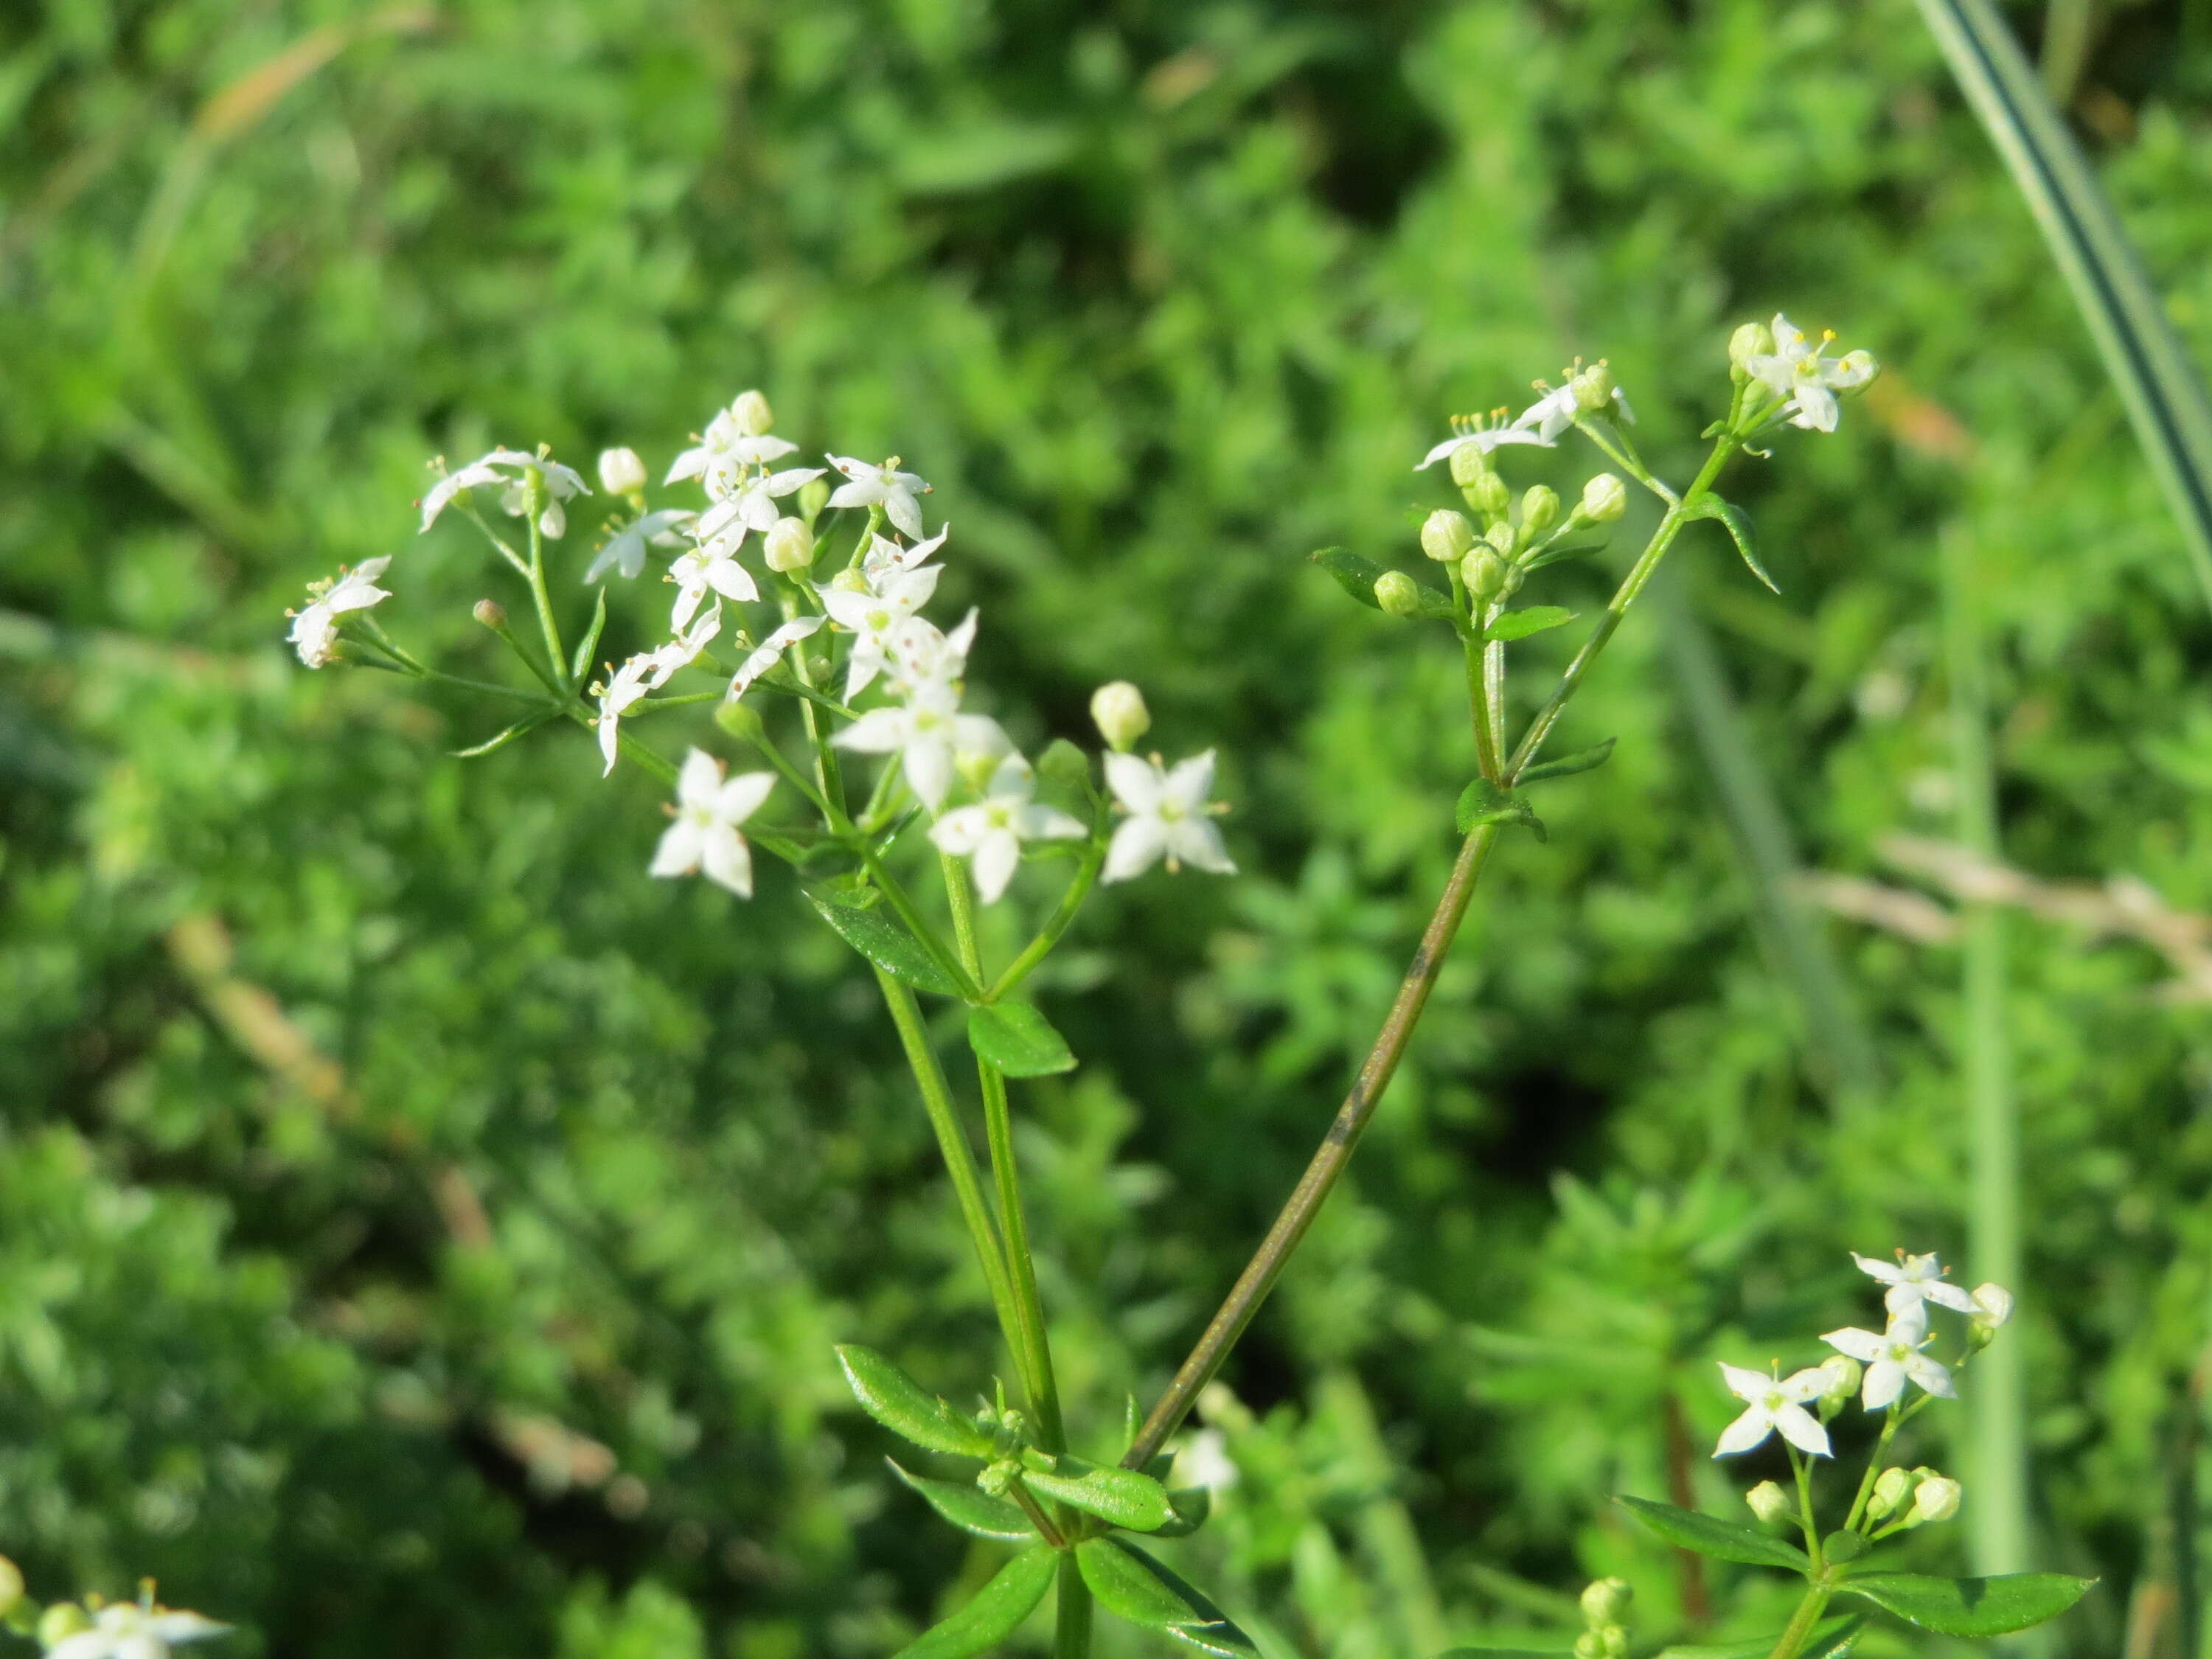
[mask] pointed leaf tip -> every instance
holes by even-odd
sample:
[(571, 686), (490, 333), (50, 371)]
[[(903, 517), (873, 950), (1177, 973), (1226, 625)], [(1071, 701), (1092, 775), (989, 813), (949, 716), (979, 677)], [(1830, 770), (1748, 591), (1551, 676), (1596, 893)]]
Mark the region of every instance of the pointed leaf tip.
[(1946, 1578), (1901, 1573), (1877, 1573), (1848, 1578), (1838, 1587), (1841, 1591), (1862, 1596), (1912, 1624), (1940, 1634), (1985, 1638), (2024, 1630), (2052, 1620), (2072, 1607), (2096, 1581), (2058, 1573), (2027, 1573), (1976, 1578)]
[(891, 1431), (926, 1449), (953, 1455), (988, 1459), (995, 1450), (991, 1436), (940, 1398), (929, 1394), (881, 1352), (860, 1345), (842, 1345), (835, 1350), (857, 1401), (870, 1416)]

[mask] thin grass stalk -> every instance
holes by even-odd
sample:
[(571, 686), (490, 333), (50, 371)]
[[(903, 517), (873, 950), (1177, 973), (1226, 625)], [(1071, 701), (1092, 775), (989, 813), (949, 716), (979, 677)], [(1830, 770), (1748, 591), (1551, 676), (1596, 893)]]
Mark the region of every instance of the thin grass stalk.
[[(1964, 1065), (1971, 1164), (1968, 1255), (1976, 1278), (2021, 1289), (2020, 1128), (2008, 1034), (2006, 915), (1998, 905), (1977, 905), (1966, 909), (1963, 936)], [(1978, 1358), (1971, 1402), (1974, 1500), (1969, 1510), (1971, 1547), (1976, 1571), (1986, 1574), (2025, 1571), (2029, 1565), (2026, 1380), (2020, 1343), (1996, 1342)], [(2000, 855), (1990, 720), (1986, 641), (1974, 544), (1955, 530), (1942, 543), (1943, 606), (1960, 841), (1992, 861)]]
[(2051, 0), (2046, 10), (2040, 58), (2043, 81), (2053, 104), (2062, 110), (2070, 106), (2087, 67), (2099, 24), (2097, 0)]
[(2003, 158), (2073, 293), (2180, 528), (2199, 586), (2212, 601), (2212, 402), (2097, 176), (1990, 0), (1917, 0), (1960, 85)]

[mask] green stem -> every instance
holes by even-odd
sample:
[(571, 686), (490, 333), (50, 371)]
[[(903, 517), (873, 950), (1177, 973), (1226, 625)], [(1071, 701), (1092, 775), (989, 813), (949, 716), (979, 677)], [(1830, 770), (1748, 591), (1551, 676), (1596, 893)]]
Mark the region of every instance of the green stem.
[(1885, 1420), (1844, 1524), (1844, 1530), (1857, 1530), (1887, 1454), (1888, 1449), (1903, 1419), (1903, 1414), (1893, 1402), (1886, 1414)]
[(529, 544), (527, 576), (553, 673), (562, 678), (562, 690), (570, 690), (564, 675), (567, 656), (554, 616), (544, 575), (543, 556), (543, 534), (538, 523), (546, 490), (542, 473), (533, 471), (527, 500)]
[(1058, 1570), (1054, 1659), (1088, 1659), (1091, 1650), (1092, 1598), (1089, 1587), (1081, 1577), (1078, 1562), (1072, 1553), (1062, 1555)]
[(1107, 842), (1095, 833), (1076, 874), (1057, 907), (1038, 933), (989, 987), (982, 1000), (994, 1003), (1010, 994), (1050, 951), (1072, 923), (1097, 879), (1104, 860)]
[(1821, 1558), (1819, 1534), (1814, 1513), (1808, 1461), (1795, 1445), (1785, 1442), (1784, 1447), (1792, 1468), (1798, 1495), (1800, 1522), (1805, 1538), (1808, 1554), (1818, 1564)]
[(1796, 1659), (1807, 1644), (1832, 1594), (1832, 1587), (1824, 1577), (1812, 1583), (1770, 1655), (1770, 1659)]
[(878, 967), (874, 970), (935, 1135), (1009, 1349), (1019, 1358), (1023, 1352), (1020, 1321), (1008, 1275), (1003, 1244), (987, 1204), (973, 1155), (962, 1128), (950, 1087), (930, 1043), (913, 991)]
[(963, 1000), (972, 1003), (983, 1000), (983, 993), (960, 961), (947, 952), (941, 940), (902, 884), (893, 877), (876, 850), (864, 846), (860, 849), (870, 877), (919, 945), (930, 955), (933, 962), (954, 981)]
[(997, 1196), (1000, 1219), (1023, 1339), (1025, 1384), (1045, 1451), (1057, 1454), (1066, 1449), (1066, 1436), (1042, 1300), (1037, 1285), (1019, 1188), (1006, 1079), (997, 1068), (978, 1056), (977, 1066), (984, 1104), (987, 1141)]

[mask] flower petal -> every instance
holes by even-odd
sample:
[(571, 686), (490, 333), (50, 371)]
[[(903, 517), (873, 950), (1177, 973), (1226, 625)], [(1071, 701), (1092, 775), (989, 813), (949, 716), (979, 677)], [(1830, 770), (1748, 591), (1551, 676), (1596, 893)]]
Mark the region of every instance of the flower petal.
[(1822, 1334), (1820, 1340), (1848, 1356), (1871, 1364), (1880, 1359), (1887, 1346), (1883, 1337), (1875, 1333), (1855, 1328), (1848, 1328)]
[(1722, 1431), (1713, 1454), (1715, 1457), (1736, 1455), (1751, 1450), (1764, 1442), (1775, 1426), (1774, 1419), (1762, 1407), (1749, 1406)]
[(1800, 1449), (1814, 1455), (1830, 1456), (1832, 1453), (1826, 1431), (1801, 1404), (1788, 1404), (1774, 1413), (1774, 1425), (1785, 1439)]

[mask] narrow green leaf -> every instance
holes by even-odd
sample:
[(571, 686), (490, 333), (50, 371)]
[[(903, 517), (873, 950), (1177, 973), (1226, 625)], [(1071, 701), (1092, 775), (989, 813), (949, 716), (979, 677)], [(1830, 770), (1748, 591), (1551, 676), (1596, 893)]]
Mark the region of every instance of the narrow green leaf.
[(960, 988), (916, 940), (899, 926), (878, 913), (840, 903), (817, 891), (805, 895), (822, 918), (865, 958), (885, 972), (919, 990), (950, 996), (960, 995)]
[(1502, 790), (1486, 779), (1477, 778), (1462, 791), (1455, 807), (1455, 822), (1459, 833), (1465, 835), (1480, 824), (1494, 823), (1521, 825), (1530, 829), (1540, 842), (1546, 839), (1546, 830), (1526, 802)]
[(971, 1419), (939, 1397), (930, 1395), (882, 1353), (859, 1345), (840, 1345), (836, 1351), (853, 1392), (862, 1408), (884, 1426), (915, 1443), (931, 1450), (979, 1458), (990, 1458), (994, 1449), (993, 1439)]
[(562, 710), (556, 708), (545, 709), (524, 716), (483, 743), (454, 752), (456, 757), (467, 758), (482, 757), (495, 751), (520, 737), (559, 716)]
[(1057, 1571), (1058, 1554), (1048, 1547), (1042, 1545), (1024, 1551), (1001, 1569), (968, 1603), (902, 1650), (894, 1659), (968, 1659), (1000, 1644), (1013, 1632), (1038, 1605)]
[(1173, 1514), (1170, 1520), (1153, 1530), (1153, 1535), (1159, 1537), (1177, 1537), (1188, 1535), (1201, 1528), (1210, 1515), (1211, 1496), (1208, 1488), (1200, 1486), (1173, 1490), (1167, 1493)]
[(886, 1460), (900, 1480), (922, 1497), (939, 1516), (955, 1526), (976, 1535), (1001, 1541), (1026, 1543), (1034, 1540), (1036, 1533), (1021, 1510), (1012, 1503), (987, 1494), (973, 1484), (939, 1480), (910, 1473), (893, 1460)]
[(2072, 1607), (2096, 1581), (2058, 1573), (2028, 1573), (1978, 1578), (1944, 1578), (1908, 1574), (1881, 1573), (1848, 1578), (1838, 1589), (1863, 1597), (1915, 1626), (1942, 1634), (1972, 1638), (1989, 1638), (2023, 1630), (2052, 1620)]
[(592, 622), (574, 653), (568, 676), (572, 683), (580, 683), (590, 665), (605, 626), (606, 617), (607, 588), (604, 584), (599, 587)]
[(1620, 1495), (1614, 1499), (1651, 1531), (1680, 1547), (1720, 1559), (1743, 1563), (1778, 1566), (1809, 1573), (1811, 1563), (1802, 1550), (1746, 1525), (1648, 1499)]
[[(1153, 1532), (1172, 1520), (1175, 1513), (1164, 1487), (1148, 1475), (1116, 1467), (1092, 1465), (1079, 1458), (1065, 1455), (1049, 1460), (1049, 1469), (1024, 1468), (1023, 1480), (1033, 1491), (1119, 1526), (1142, 1532)], [(1039, 1462), (1048, 1461), (1039, 1453)]]
[(1490, 641), (1511, 641), (1563, 625), (1574, 619), (1575, 613), (1563, 606), (1546, 605), (1526, 607), (1503, 612), (1484, 630), (1483, 638)]
[(1033, 1078), (1073, 1070), (1077, 1062), (1063, 1037), (1035, 1006), (1020, 1003), (1001, 1003), (972, 1007), (968, 1018), (968, 1038), (975, 1053), (1008, 1078)]
[(1741, 508), (1717, 496), (1707, 495), (1686, 514), (1689, 519), (1711, 519), (1723, 524), (1747, 568), (1771, 591), (1778, 595), (1781, 591), (1759, 559), (1756, 540), (1748, 515)]
[[(1833, 1616), (1817, 1624), (1799, 1659), (1842, 1659), (1865, 1627), (1866, 1619), (1861, 1613)], [(1713, 1644), (1674, 1644), (1663, 1650), (1656, 1659), (1765, 1659), (1772, 1650), (1780, 1635), (1778, 1632), (1759, 1638)]]
[(1386, 574), (1386, 568), (1341, 548), (1332, 548), (1317, 551), (1310, 556), (1310, 561), (1320, 566), (1332, 576), (1349, 596), (1372, 609), (1381, 609), (1373, 592), (1376, 580)]
[(2013, 176), (2075, 299), (2177, 520), (2198, 583), (2212, 598), (2212, 402), (2098, 178), (1995, 7), (1986, 0), (1919, 0), (1920, 9), (1959, 83)]
[(1557, 1659), (1573, 1651), (1571, 1648), (1543, 1650), (1513, 1649), (1510, 1650), (1482, 1647), (1462, 1647), (1446, 1650), (1435, 1659)]
[(1158, 1630), (1200, 1650), (1232, 1659), (1257, 1659), (1258, 1650), (1249, 1638), (1203, 1595), (1148, 1554), (1116, 1539), (1091, 1539), (1075, 1546), (1079, 1571), (1102, 1607), (1118, 1617), (1144, 1627)]
[(1571, 775), (1597, 768), (1607, 761), (1615, 748), (1617, 739), (1608, 738), (1594, 747), (1553, 760), (1532, 764), (1521, 773), (1518, 781), (1521, 785)]

